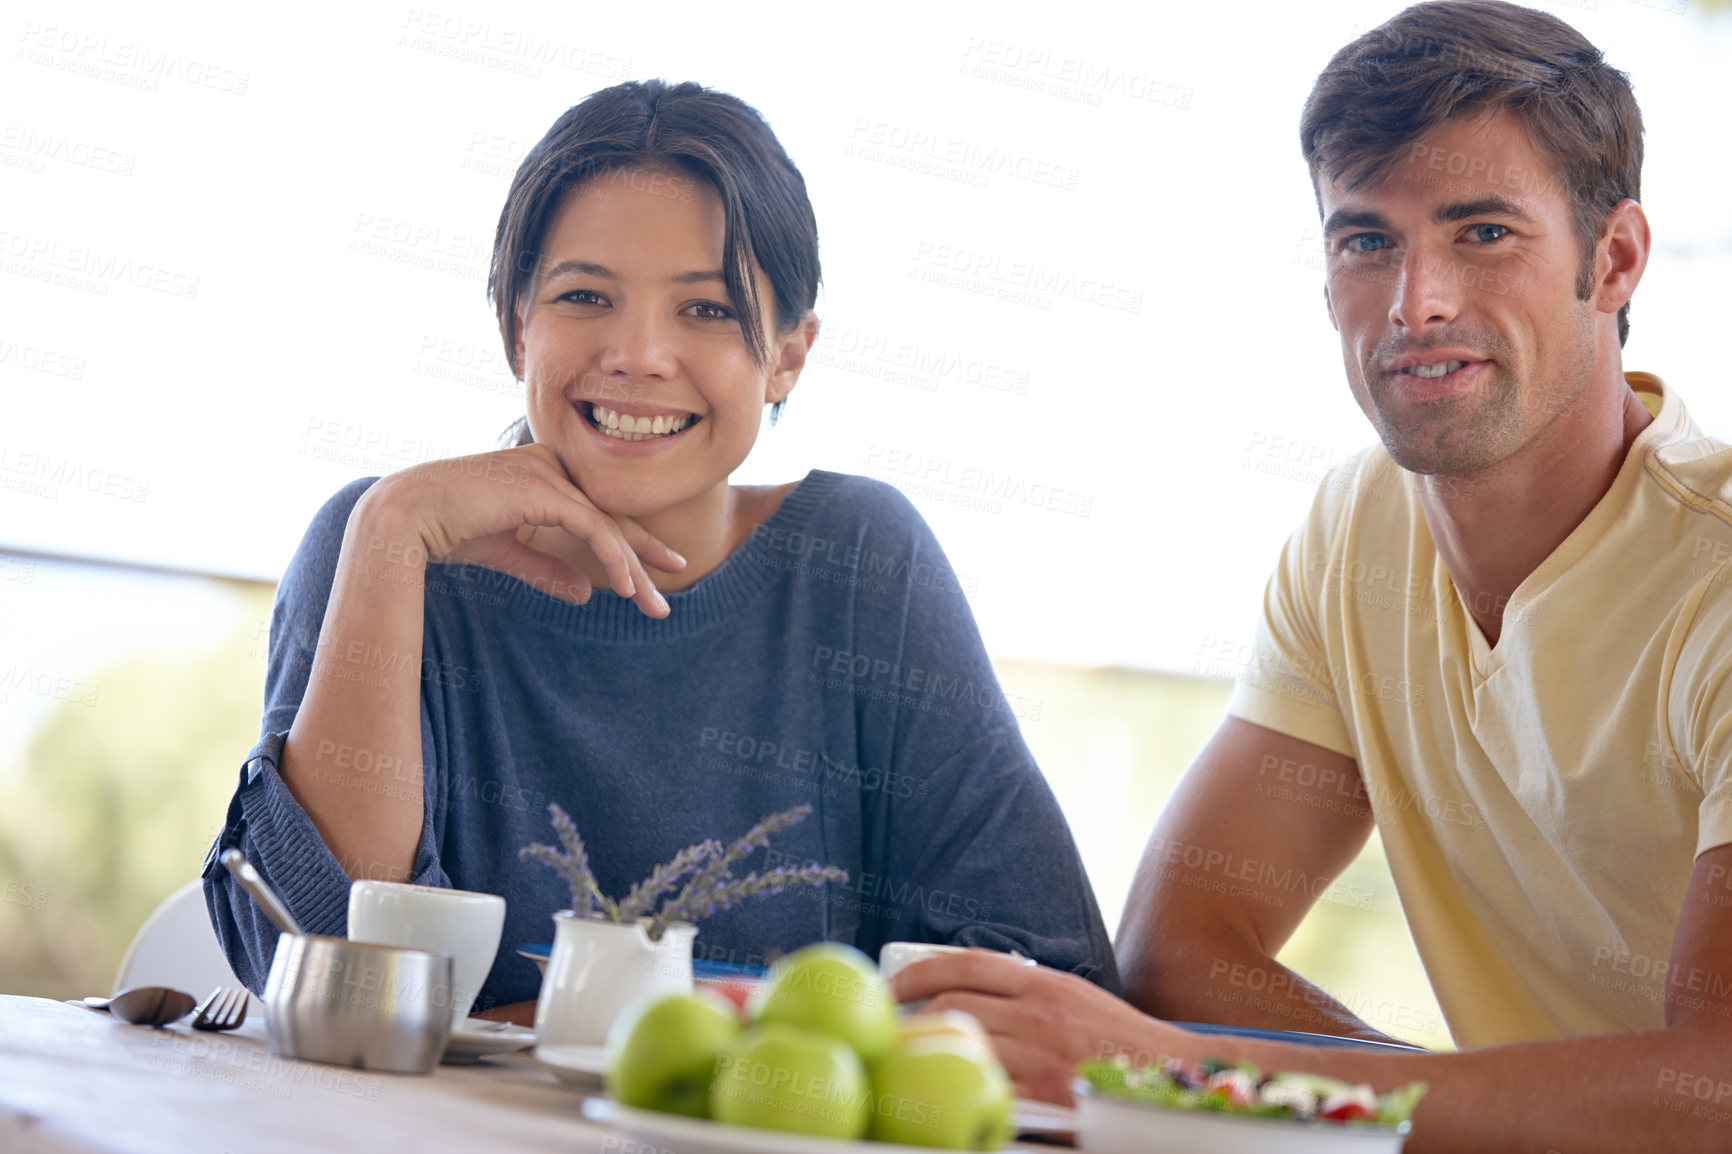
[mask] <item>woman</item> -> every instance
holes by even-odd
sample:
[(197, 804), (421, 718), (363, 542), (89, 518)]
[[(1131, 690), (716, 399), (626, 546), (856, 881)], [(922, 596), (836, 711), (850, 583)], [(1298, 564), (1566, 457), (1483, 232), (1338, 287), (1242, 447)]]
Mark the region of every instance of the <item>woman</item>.
[[(501, 950), (477, 1008), (533, 999), (539, 977), (514, 946), (550, 940), (551, 914), (569, 903), (553, 872), (518, 860), (517, 847), (549, 839), (548, 801), (572, 813), (603, 891), (616, 897), (687, 844), (736, 837), (766, 814), (809, 802), (813, 815), (775, 840), (771, 864), (821, 862), (848, 870), (848, 885), (791, 892), (719, 913), (701, 923), (696, 957), (755, 966), (817, 938), (849, 941), (872, 953), (887, 939), (944, 941), (1012, 949), (1116, 987), (1111, 949), (1070, 835), (1005, 706), (964, 600), (930, 531), (895, 489), (817, 470), (798, 483), (750, 488), (727, 481), (755, 443), (765, 404), (780, 406), (794, 388), (816, 335), (817, 237), (803, 180), (761, 117), (733, 96), (653, 80), (600, 91), (563, 115), (519, 167), (498, 225), (490, 288), (512, 369), (525, 383), (528, 413), (513, 447), (349, 484), (319, 512), (282, 581), (274, 613), (262, 740), (248, 758), (218, 846), (240, 845), (309, 932), (343, 935), (350, 878), (382, 878), (504, 894), (509, 905)], [(240, 979), (262, 989), (277, 933), (223, 871), (206, 863), (206, 893), (218, 934)]]

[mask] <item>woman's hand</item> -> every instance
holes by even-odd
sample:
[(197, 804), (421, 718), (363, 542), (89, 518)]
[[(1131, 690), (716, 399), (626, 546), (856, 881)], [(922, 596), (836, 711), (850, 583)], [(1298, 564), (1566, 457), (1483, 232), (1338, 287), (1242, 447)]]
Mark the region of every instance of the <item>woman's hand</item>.
[[(472, 456), (427, 462), (385, 477), (362, 500), (385, 512), (408, 540), (384, 541), (379, 548), (412, 549), (417, 542), (426, 555), (418, 560), (477, 565), (507, 573), (547, 594), (579, 605), (588, 602), (593, 584), (578, 566), (528, 545), (536, 528), (559, 527), (586, 544), (599, 560), (615, 593), (633, 599), (646, 616), (667, 617), (669, 607), (644, 570), (645, 563), (667, 573), (684, 569), (685, 560), (629, 518), (611, 516), (596, 507), (571, 480), (554, 452), (545, 445), (534, 444)], [(376, 550), (367, 542), (363, 554)]]
[(898, 972), (890, 981), (897, 998), (904, 1002), (930, 998), (926, 1011), (962, 1010), (974, 1016), (985, 1029), (1019, 1096), (1067, 1105), (1072, 1103), (1071, 1083), (1080, 1062), (1126, 1054), (1142, 1065), (1159, 1056), (1188, 1056), (1193, 1036), (1145, 1015), (1127, 1003), (1082, 978), (1045, 967), (1026, 965), (994, 951), (972, 950), (927, 959)]

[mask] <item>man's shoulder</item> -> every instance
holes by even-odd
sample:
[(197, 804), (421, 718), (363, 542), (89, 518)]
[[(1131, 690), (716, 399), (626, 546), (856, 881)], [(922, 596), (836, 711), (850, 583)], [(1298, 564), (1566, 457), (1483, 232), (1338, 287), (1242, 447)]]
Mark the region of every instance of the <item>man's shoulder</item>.
[(1633, 489), (1633, 502), (1647, 506), (1642, 512), (1654, 513), (1657, 506), (1687, 510), (1732, 525), (1732, 443), (1706, 433), (1696, 424), (1678, 393), (1652, 374), (1632, 371), (1625, 376), (1654, 416), (1652, 421), (1632, 448), (1646, 483)]
[(1661, 498), (1696, 512), (1702, 513), (1732, 525), (1732, 445), (1712, 437), (1697, 435), (1659, 447), (1650, 454), (1646, 463), (1646, 473)]

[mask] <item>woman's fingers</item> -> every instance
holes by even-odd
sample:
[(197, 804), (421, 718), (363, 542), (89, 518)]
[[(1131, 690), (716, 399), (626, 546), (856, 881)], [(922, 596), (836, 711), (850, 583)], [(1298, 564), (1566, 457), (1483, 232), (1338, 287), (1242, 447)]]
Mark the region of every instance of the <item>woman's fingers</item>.
[(667, 617), (669, 606), (650, 578), (637, 554), (627, 541), (621, 527), (614, 518), (585, 501), (581, 507), (561, 506), (557, 524), (585, 542), (605, 569), (612, 589), (620, 596), (633, 600), (646, 615), (657, 618)]
[(668, 616), (669, 606), (647, 574), (639, 554), (639, 545), (664, 571), (676, 571), (685, 567), (686, 560), (628, 518), (616, 518), (597, 508), (575, 484), (550, 448), (538, 444), (524, 447), (525, 452), (531, 450), (546, 464), (549, 483), (571, 499), (556, 510), (556, 523), (584, 542), (602, 565), (616, 594), (633, 600), (646, 615), (659, 618)]
[(633, 598), (642, 612), (653, 618), (666, 618), (670, 612), (670, 607), (647, 573), (640, 559), (635, 552), (627, 552), (636, 592)]
[(556, 453), (546, 445), (532, 444), (481, 456), (419, 466), (437, 494), (431, 500), (415, 498), (425, 525), (421, 535), (432, 558), (479, 564), (515, 574), (543, 591), (579, 605), (588, 600), (593, 584), (575, 565), (534, 548), (532, 541), (535, 527), (557, 527), (584, 543), (605, 571), (607, 583), (617, 595), (633, 600), (647, 616), (665, 618), (670, 609), (645, 569), (644, 559), (667, 572), (683, 570), (686, 560), (630, 519), (616, 518), (596, 506), (574, 483)]
[(644, 564), (664, 572), (673, 573), (682, 571), (686, 566), (686, 559), (652, 535), (633, 519), (621, 516), (613, 518), (621, 529), (628, 544)]
[(493, 566), (511, 574), (537, 590), (555, 598), (579, 605), (587, 604), (592, 594), (592, 583), (580, 568), (565, 561), (529, 547), (514, 538), (504, 552), (500, 564)]
[(592, 592), (592, 583), (580, 568), (560, 558), (529, 547), (528, 543), (533, 535), (533, 526), (525, 525), (513, 533), (500, 532), (468, 541), (442, 560), (452, 563), (473, 565), (508, 574), (544, 593), (575, 604), (586, 604)]

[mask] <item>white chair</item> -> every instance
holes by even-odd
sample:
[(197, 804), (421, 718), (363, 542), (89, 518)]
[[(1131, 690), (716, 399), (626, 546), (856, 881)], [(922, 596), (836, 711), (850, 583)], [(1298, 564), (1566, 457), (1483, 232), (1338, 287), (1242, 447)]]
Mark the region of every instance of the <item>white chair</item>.
[[(134, 986), (161, 985), (183, 990), (201, 1000), (217, 986), (239, 986), (212, 927), (202, 891), (202, 882), (195, 879), (174, 892), (148, 917), (135, 936), (119, 967), (114, 986), (115, 992)], [(262, 1007), (255, 996), (249, 1007), (249, 1016), (262, 1015)]]

